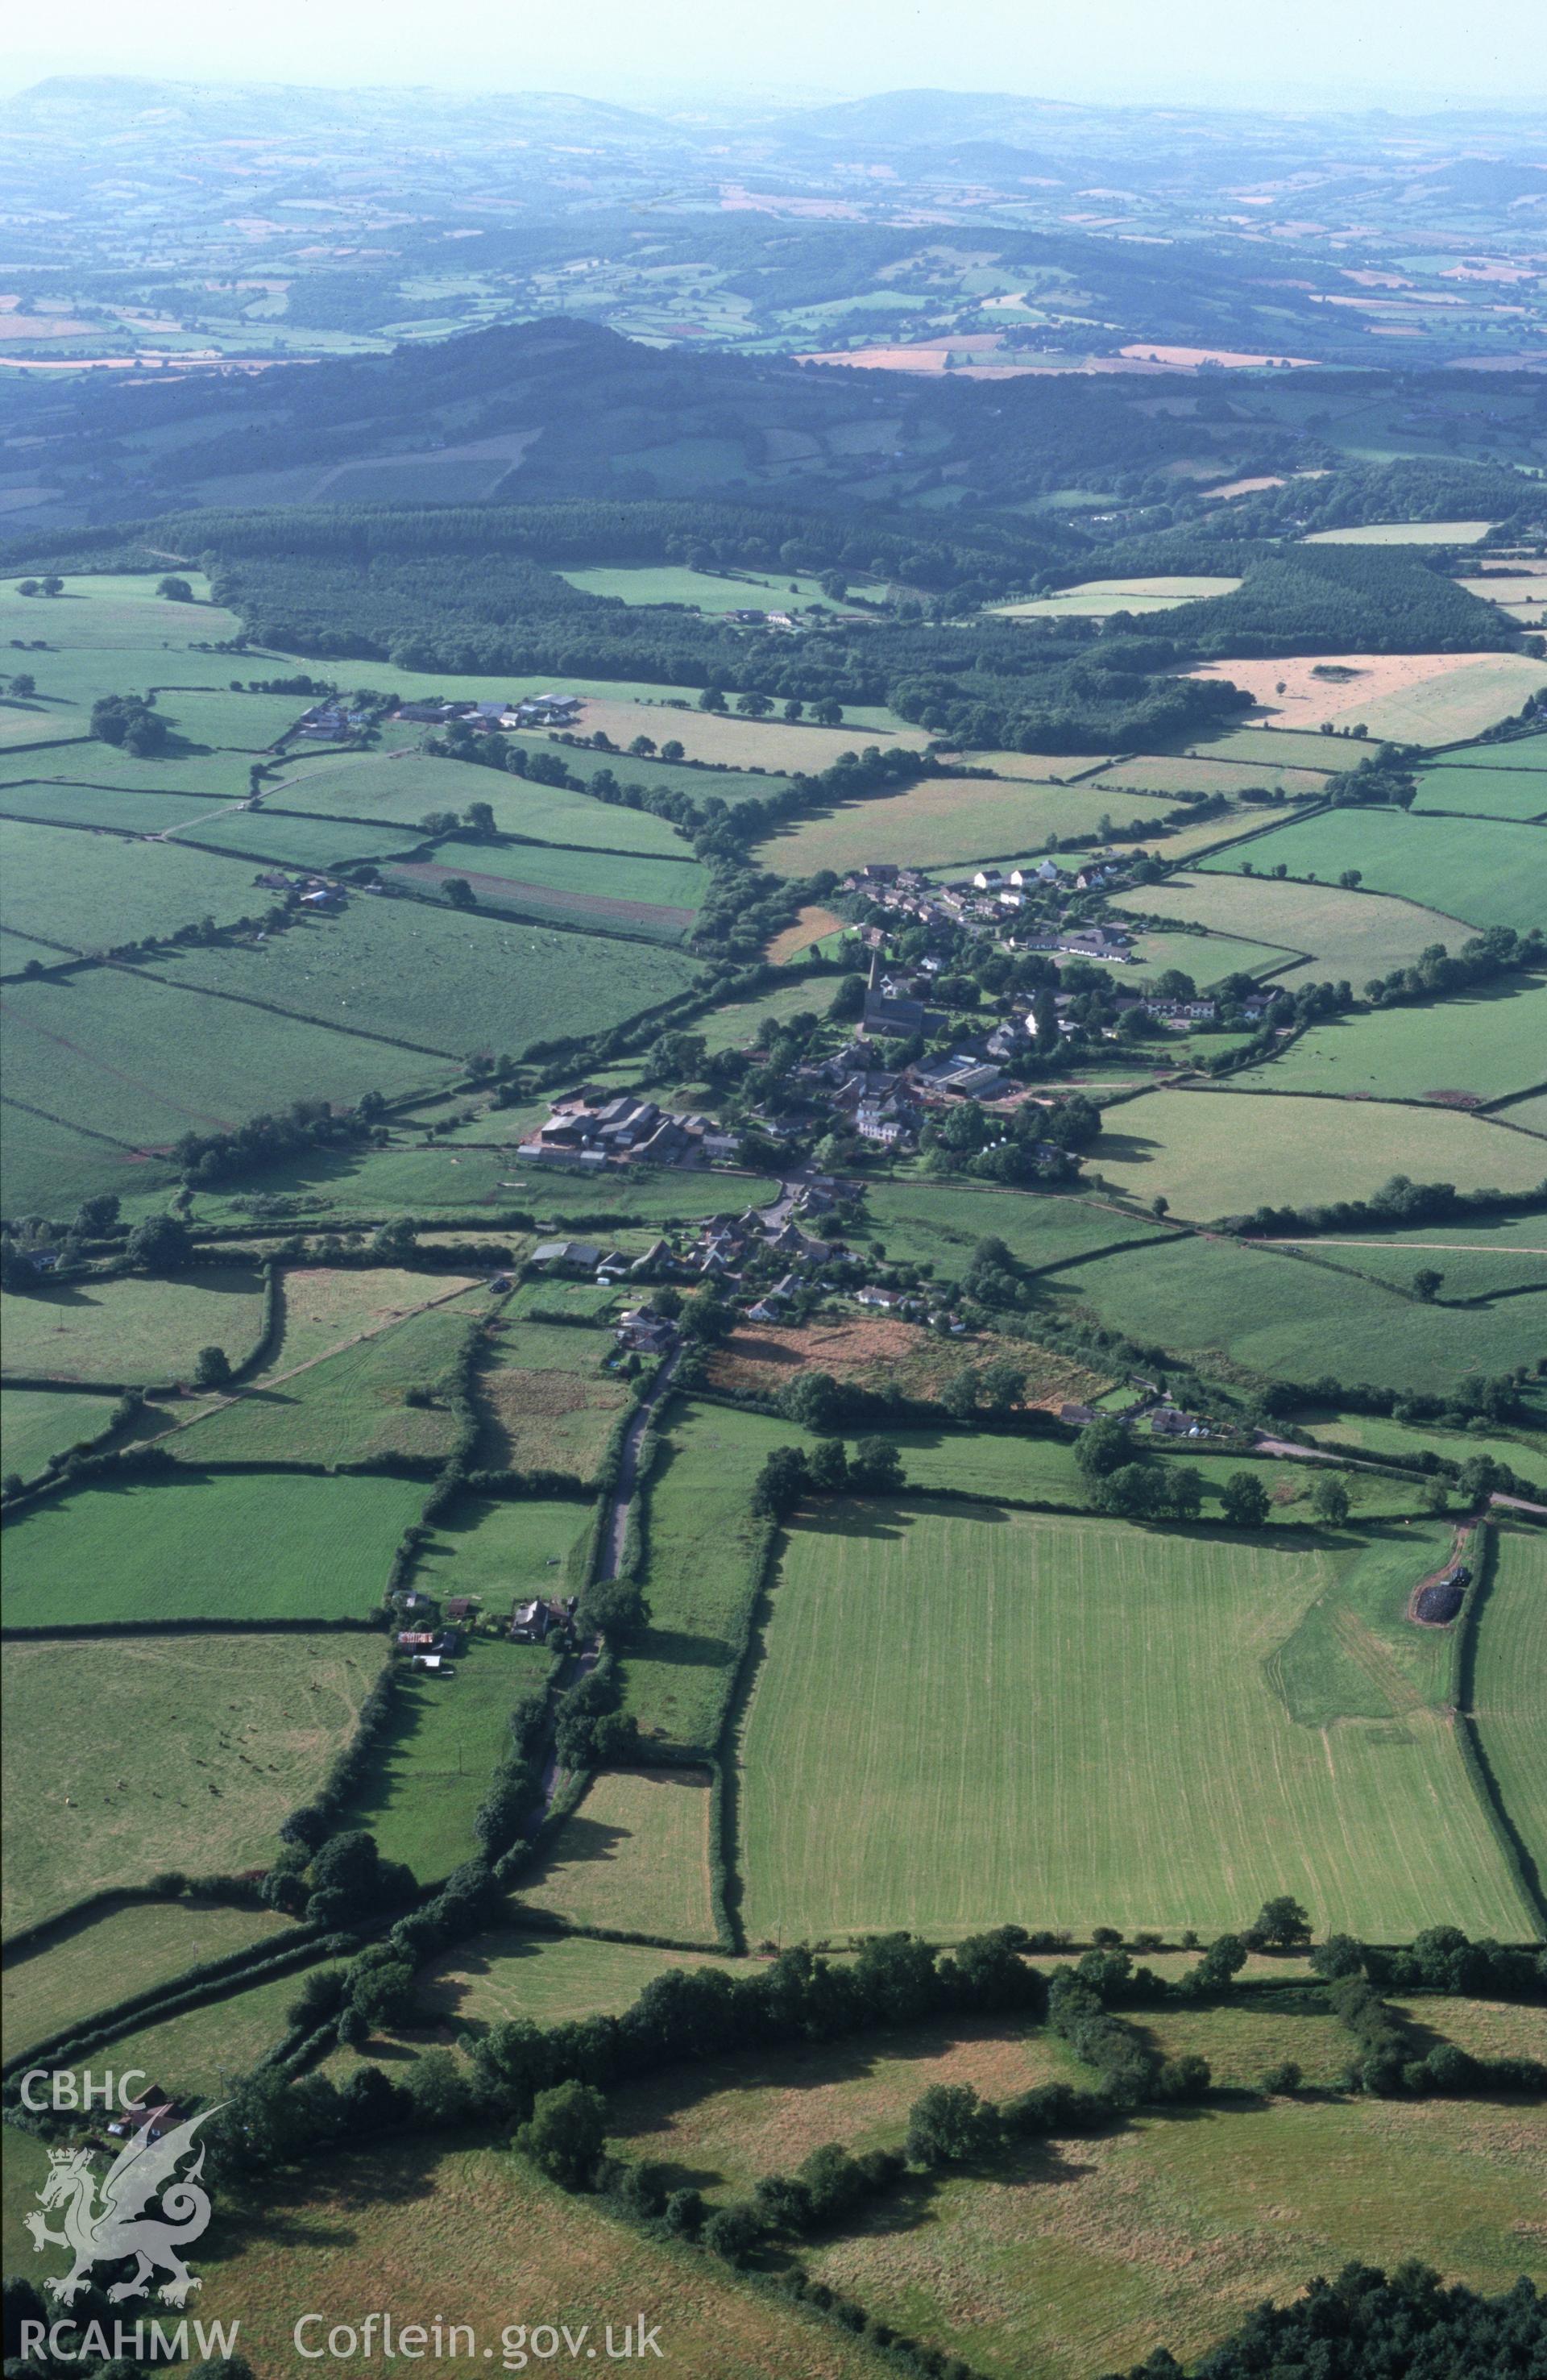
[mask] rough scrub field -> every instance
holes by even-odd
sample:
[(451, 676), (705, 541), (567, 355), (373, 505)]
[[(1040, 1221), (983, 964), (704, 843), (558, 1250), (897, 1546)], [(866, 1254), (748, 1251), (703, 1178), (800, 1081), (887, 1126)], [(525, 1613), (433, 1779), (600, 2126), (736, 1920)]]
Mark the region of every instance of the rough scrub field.
[(1008, 1358), (1021, 1366), (1028, 1375), (1022, 1404), (1057, 1411), (1064, 1402), (1081, 1402), (1105, 1385), (1098, 1374), (1054, 1351), (1018, 1340), (1012, 1342), (982, 1334), (959, 1342), (944, 1340), (914, 1324), (900, 1320), (858, 1318), (838, 1322), (814, 1322), (799, 1329), (769, 1324), (743, 1325), (711, 1356), (708, 1377), (712, 1386), (772, 1397), (803, 1372), (816, 1370), (879, 1390), (890, 1383), (909, 1398), (932, 1403), (964, 1366)]
[[(853, 1508), (790, 1532), (743, 1737), (739, 1858), (748, 1938), (787, 1940), (900, 1925), (952, 1935), (996, 1924), (1221, 1928), (1278, 1889), (1304, 1900), (1317, 1926), (1396, 1941), (1438, 1921), (1511, 1937), (1528, 1919), (1470, 1783), (1444, 1706), (1393, 1647), (1390, 1612), (1372, 1621), (1355, 1585), (1362, 1564), (1387, 1604), (1420, 1576), (1436, 1530), (1413, 1524), (1396, 1560), (1380, 1541), (1147, 1532), (1106, 1522), (918, 1503)], [(1301, 1718), (1271, 1666), (1307, 1630), (1294, 1675), (1314, 1675), (1323, 1706)]]
[(518, 1889), (516, 1909), (539, 1912), (570, 1926), (588, 1926), (708, 1946), (717, 1938), (709, 1880), (714, 1805), (709, 1774), (701, 1768), (675, 1767), (604, 1772), (595, 1779), (575, 1812), (565, 1820), (540, 1867)]
[(423, 1482), (372, 1476), (283, 1474), (209, 1475), (83, 1488), (25, 1510), (6, 1530), (3, 1609), (7, 1627), (66, 1627), (140, 1620), (366, 1619), (384, 1590), (392, 1553), (405, 1528), (417, 1520), (427, 1492)]
[(272, 1853), (281, 1819), (312, 1794), (350, 1734), (383, 1658), (384, 1638), (366, 1633), (193, 1633), (7, 1643), (1, 1653), (7, 1710), (4, 1756), (7, 1839), (4, 1905), (6, 1928), (29, 1925), (100, 1889), (139, 1884), (166, 1868), (196, 1876), (262, 1864)]
[[(603, 1360), (614, 1352), (610, 1334), (603, 1330), (518, 1319), (496, 1327), (495, 1342), (501, 1360), (479, 1374), (479, 1396), (487, 1415), (485, 1459), (491, 1468), (568, 1470), (586, 1481), (593, 1476), (629, 1391), (625, 1380), (602, 1371)], [(562, 1293), (556, 1286), (542, 1305), (562, 1310)]]
[(1392, 894), (1461, 917), (1475, 929), (1505, 924), (1525, 933), (1547, 913), (1547, 830), (1517, 822), (1347, 807), (1288, 824), (1244, 846), (1232, 847), (1199, 863), (1206, 872), (1269, 871), (1282, 863), (1292, 879), (1335, 885), (1347, 871), (1359, 871), (1362, 889)]
[(461, 2031), (480, 2034), (489, 2025), (520, 2016), (541, 2024), (577, 2021), (592, 2014), (620, 2015), (657, 1975), (673, 1969), (695, 1969), (717, 1962), (707, 1956), (574, 1937), (554, 1937), (505, 1927), (456, 1945), (420, 1973), (419, 1984), (437, 2018)]

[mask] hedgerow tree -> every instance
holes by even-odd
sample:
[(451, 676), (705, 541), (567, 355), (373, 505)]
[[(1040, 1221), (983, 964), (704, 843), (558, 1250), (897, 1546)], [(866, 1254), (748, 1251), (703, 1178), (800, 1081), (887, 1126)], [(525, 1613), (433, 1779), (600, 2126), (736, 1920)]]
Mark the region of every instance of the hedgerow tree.
[(577, 2191), (588, 2187), (605, 2142), (606, 2103), (598, 2090), (573, 2080), (537, 2093), (530, 2119), (516, 2130), (513, 2144), (550, 2178), (567, 2189)]

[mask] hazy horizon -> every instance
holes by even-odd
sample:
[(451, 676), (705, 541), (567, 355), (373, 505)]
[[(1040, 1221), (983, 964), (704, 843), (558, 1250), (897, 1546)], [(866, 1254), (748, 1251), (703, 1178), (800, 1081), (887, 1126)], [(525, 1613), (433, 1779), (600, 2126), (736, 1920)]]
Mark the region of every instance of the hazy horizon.
[(1404, 8), (1311, 0), (1242, 29), (1239, 9), (1222, 0), (1146, 6), (1142, 0), (1089, 0), (1078, 18), (1032, 0), (852, 1), (837, 12), (815, 0), (792, 0), (775, 18), (750, 0), (657, 0), (646, 10), (622, 0), (580, 0), (562, 22), (491, 0), (442, 0), (431, 55), (422, 13), (401, 0), (338, 0), (327, 10), (278, 0), (259, 18), (163, 0), (129, 21), (107, 0), (59, 0), (32, 45), (13, 52), (0, 77), (10, 92), (58, 75), (118, 75), (217, 84), (284, 83), (327, 88), (421, 86), (468, 92), (555, 91), (645, 108), (818, 103), (911, 88), (985, 92), (1085, 104), (1187, 106), (1293, 112), (1427, 114), (1485, 108), (1514, 114), (1547, 101), (1547, 53), (1534, 0), (1498, 0), (1481, 22), (1432, 0)]

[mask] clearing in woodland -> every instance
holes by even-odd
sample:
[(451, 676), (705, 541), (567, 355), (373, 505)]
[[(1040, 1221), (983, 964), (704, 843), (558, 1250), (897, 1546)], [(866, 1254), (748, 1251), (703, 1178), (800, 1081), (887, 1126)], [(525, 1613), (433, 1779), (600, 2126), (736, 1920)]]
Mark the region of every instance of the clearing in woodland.
[[(102, 1889), (143, 1884), (163, 1869), (199, 1875), (267, 1864), (284, 1816), (312, 1796), (350, 1734), (383, 1658), (384, 1639), (368, 1633), (219, 1633), (6, 1643), (2, 1655), (7, 1712), (5, 1761), (7, 1842), (4, 1906), (6, 1929), (27, 1925)], [(74, 1616), (63, 1597), (52, 1615), (57, 1623)], [(153, 1723), (175, 1711), (175, 1727)]]
[[(1394, 1616), (1371, 1622), (1349, 1580), (1364, 1565), (1395, 1609), (1449, 1530), (1413, 1523), (1397, 1546), (1332, 1536), (1203, 1535), (920, 1500), (840, 1509), (790, 1531), (743, 1736), (739, 1853), (748, 1938), (787, 1941), (899, 1925), (951, 1936), (999, 1923), (1215, 1929), (1239, 1924), (1273, 1891), (1293, 1891), (1318, 1928), (1397, 1941), (1438, 1921), (1512, 1938), (1529, 1919), (1462, 1763), (1451, 1718), (1389, 1645)], [(1357, 1709), (1383, 1715), (1296, 1718), (1272, 1663), (1327, 1597), (1349, 1601)]]

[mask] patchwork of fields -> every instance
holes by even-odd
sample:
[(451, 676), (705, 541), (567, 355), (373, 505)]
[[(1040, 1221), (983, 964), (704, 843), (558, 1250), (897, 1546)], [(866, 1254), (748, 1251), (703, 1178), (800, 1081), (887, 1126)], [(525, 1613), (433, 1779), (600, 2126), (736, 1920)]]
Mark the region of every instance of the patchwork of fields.
[[(1199, 872), (1116, 897), (1113, 905), (1120, 911), (1202, 926), (1211, 934), (1239, 935), (1282, 953), (1306, 954), (1271, 965), (1274, 983), (1292, 991), (1310, 982), (1347, 980), (1358, 990), (1370, 979), (1412, 964), (1436, 941), (1456, 953), (1476, 929), (1440, 909), (1368, 891), (1275, 880), (1262, 874), (1224, 873), (1225, 868), (1247, 857), (1258, 870), (1273, 836), (1251, 842), (1232, 863), (1221, 853), (1218, 872), (1202, 872), (1211, 862), (1199, 862)], [(1206, 978), (1199, 965), (1180, 953), (1174, 962), (1203, 984)], [(1202, 942), (1194, 956), (1206, 965), (1207, 942)], [(1435, 902), (1444, 897), (1444, 886), (1437, 880), (1432, 890)]]
[(791, 878), (801, 878), (825, 868), (843, 872), (880, 856), (902, 866), (937, 868), (1025, 853), (1044, 846), (1049, 835), (1095, 836), (1104, 819), (1161, 818), (1176, 803), (1173, 795), (1100, 790), (1087, 783), (1059, 786), (1029, 779), (997, 781), (931, 777), (908, 791), (840, 806), (825, 816), (811, 817), (776, 833), (756, 849), (759, 862)]
[(1231, 1088), (1377, 1099), (1456, 1099), (1476, 1104), (1493, 1101), (1547, 1078), (1547, 984), (1523, 988), (1514, 984), (1426, 1006), (1391, 1009), (1312, 1027), (1269, 1063), (1230, 1076)]
[[(878, 1507), (791, 1533), (743, 1739), (742, 1851), (748, 1937), (791, 1939), (896, 1924), (958, 1934), (1013, 1913), (1028, 1924), (1228, 1927), (1275, 1889), (1295, 1891), (1318, 1926), (1392, 1940), (1444, 1917), (1474, 1932), (1517, 1933), (1526, 1916), (1466, 1776), (1432, 1681), (1411, 1675), (1396, 1642), (1407, 1593), (1449, 1533), (1413, 1524), (1394, 1548), (1139, 1533), (1098, 1522), (921, 1504)], [(1341, 1653), (1329, 1609), (1346, 1602), (1372, 1642), (1372, 1661)], [(1302, 1671), (1337, 1707), (1299, 1718)], [(1360, 1612), (1360, 1571), (1376, 1572), (1373, 1621)], [(820, 1822), (833, 1806), (847, 1814), (840, 1830)]]

